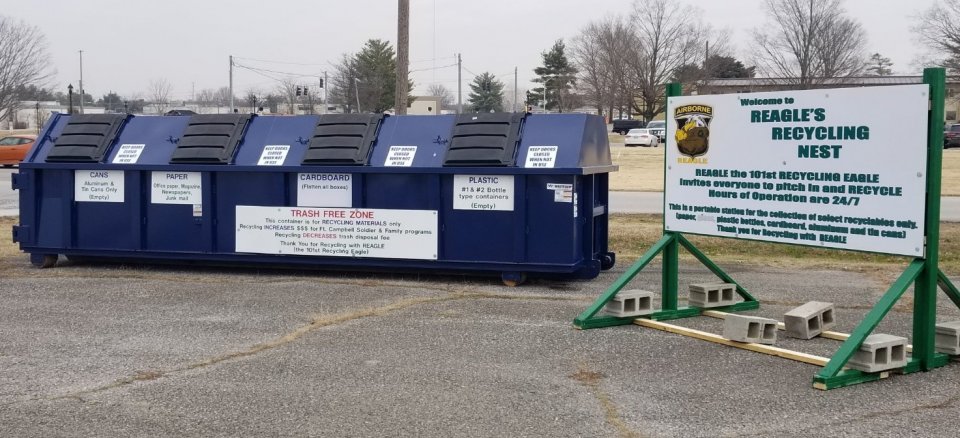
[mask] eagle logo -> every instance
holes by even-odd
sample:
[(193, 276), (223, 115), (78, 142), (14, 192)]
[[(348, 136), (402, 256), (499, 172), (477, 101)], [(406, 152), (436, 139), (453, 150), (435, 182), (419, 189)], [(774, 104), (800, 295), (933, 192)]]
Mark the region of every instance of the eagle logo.
[(709, 125), (713, 117), (713, 110), (711, 106), (700, 104), (678, 106), (673, 113), (677, 128), (675, 135), (678, 151), (682, 154), (691, 157), (698, 157), (707, 153), (709, 146)]

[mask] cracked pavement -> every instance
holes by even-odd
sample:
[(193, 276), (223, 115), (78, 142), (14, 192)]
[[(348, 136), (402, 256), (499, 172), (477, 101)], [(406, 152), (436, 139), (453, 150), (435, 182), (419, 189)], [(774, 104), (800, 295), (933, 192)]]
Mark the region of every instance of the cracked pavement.
[[(63, 264), (47, 271), (29, 268), (25, 255), (0, 281), (0, 429), (8, 436), (360, 436), (383, 435), (456, 436), (734, 436), (952, 435), (960, 426), (960, 367), (953, 363), (943, 368), (825, 392), (810, 388), (816, 367), (635, 326), (576, 331), (571, 320), (624, 271), (623, 263), (594, 281), (560, 282), (537, 280), (518, 288), (505, 288), (495, 278), (174, 267)], [(837, 330), (849, 332), (886, 288), (885, 275), (838, 270), (811, 270), (726, 266), (727, 271), (763, 303), (757, 314), (780, 319), (792, 306), (812, 299), (837, 303)], [(780, 337), (777, 346), (829, 357), (840, 343), (824, 339), (805, 341)], [(910, 336), (909, 300), (890, 313), (876, 332)], [(671, 323), (716, 333), (723, 331), (721, 320), (701, 316)], [(655, 264), (637, 276), (630, 287), (659, 290), (660, 273)], [(708, 272), (692, 264), (681, 264), (681, 286), (710, 279)], [(939, 299), (940, 320), (957, 320), (960, 314), (946, 298)]]

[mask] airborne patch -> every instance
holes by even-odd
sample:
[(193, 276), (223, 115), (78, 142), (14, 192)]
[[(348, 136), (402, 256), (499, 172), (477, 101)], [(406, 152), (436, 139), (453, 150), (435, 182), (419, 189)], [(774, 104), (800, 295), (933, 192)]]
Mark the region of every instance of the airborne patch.
[(713, 117), (712, 107), (700, 104), (693, 104), (680, 106), (675, 109), (674, 117), (677, 125), (675, 136), (678, 150), (681, 154), (691, 157), (698, 157), (707, 153), (709, 146), (709, 124)]

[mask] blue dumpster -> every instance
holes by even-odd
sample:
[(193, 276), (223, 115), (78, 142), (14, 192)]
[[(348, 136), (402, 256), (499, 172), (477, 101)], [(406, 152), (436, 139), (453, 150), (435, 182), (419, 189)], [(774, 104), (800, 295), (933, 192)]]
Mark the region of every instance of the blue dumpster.
[(500, 113), (433, 116), (395, 116), (368, 114), (293, 116), (262, 116), (243, 114), (177, 116), (89, 115), (54, 115), (12, 180), (19, 193), (20, 217), (12, 235), (36, 266), (52, 266), (61, 254), (69, 258), (337, 268), (356, 270), (423, 270), (498, 274), (508, 283), (519, 283), (527, 274), (563, 278), (592, 278), (615, 263), (614, 253), (608, 250), (608, 176), (613, 167), (603, 119), (593, 115)]

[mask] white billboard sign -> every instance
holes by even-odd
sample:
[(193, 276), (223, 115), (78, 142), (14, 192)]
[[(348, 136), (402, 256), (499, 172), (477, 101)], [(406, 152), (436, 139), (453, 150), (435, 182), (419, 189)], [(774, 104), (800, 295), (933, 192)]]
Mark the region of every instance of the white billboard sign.
[(668, 100), (665, 199), (664, 212), (666, 229), (671, 231), (923, 257), (928, 97), (928, 85), (897, 86), (672, 97)]

